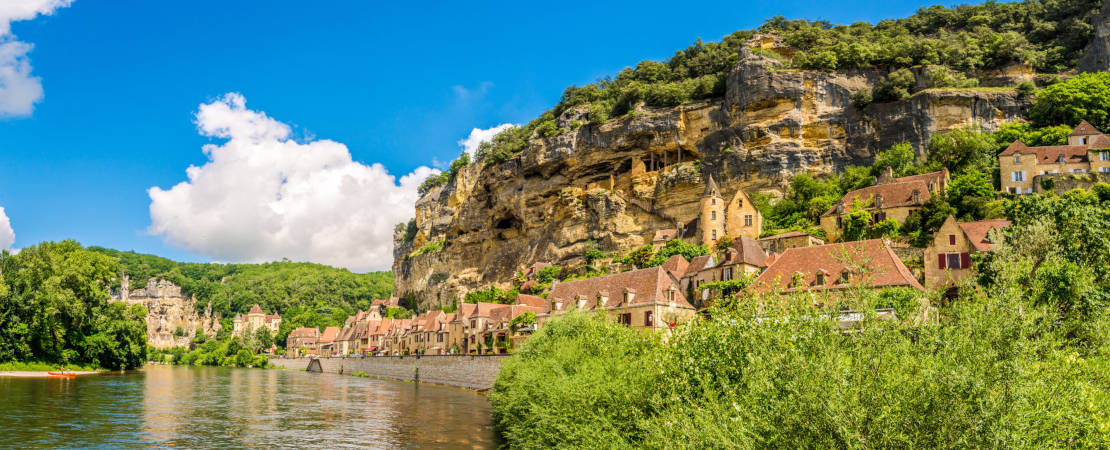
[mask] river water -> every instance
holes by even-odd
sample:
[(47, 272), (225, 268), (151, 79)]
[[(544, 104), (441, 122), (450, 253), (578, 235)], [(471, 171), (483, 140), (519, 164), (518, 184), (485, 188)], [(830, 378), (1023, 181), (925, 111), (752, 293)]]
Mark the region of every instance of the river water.
[(465, 448), (496, 448), (499, 444), (491, 425), (489, 400), (471, 391), (435, 386), (287, 370), (276, 370), (150, 366), (132, 373), (78, 377), (71, 379), (0, 378), (0, 447), (184, 447), (188, 448), (273, 447)]

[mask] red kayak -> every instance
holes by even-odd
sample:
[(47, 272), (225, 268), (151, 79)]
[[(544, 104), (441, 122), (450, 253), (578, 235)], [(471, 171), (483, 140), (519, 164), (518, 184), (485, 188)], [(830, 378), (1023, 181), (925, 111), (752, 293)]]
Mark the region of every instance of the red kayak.
[(77, 375), (73, 373), (53, 372), (48, 372), (48, 375), (52, 376), (69, 377), (74, 377)]

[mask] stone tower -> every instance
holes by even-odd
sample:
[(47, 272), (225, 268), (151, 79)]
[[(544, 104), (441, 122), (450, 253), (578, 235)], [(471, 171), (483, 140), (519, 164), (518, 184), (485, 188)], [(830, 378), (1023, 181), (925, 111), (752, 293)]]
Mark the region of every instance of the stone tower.
[(699, 228), (701, 236), (701, 243), (711, 249), (715, 244), (716, 240), (724, 236), (725, 210), (725, 203), (721, 195), (717, 185), (711, 175), (709, 175), (706, 184), (705, 190), (700, 200)]

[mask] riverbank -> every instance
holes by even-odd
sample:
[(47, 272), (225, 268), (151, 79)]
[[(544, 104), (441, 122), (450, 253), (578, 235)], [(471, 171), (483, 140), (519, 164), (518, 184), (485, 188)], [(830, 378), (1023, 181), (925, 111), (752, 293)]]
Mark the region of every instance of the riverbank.
[[(34, 378), (51, 377), (57, 377), (49, 374), (48, 371), (0, 371), (0, 377)], [(66, 372), (77, 376), (94, 375), (101, 372), (95, 371), (71, 371)]]

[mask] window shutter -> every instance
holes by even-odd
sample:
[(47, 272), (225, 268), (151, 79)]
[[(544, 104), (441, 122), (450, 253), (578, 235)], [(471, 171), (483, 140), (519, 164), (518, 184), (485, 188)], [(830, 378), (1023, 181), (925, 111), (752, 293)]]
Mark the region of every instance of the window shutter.
[(961, 268), (965, 269), (970, 267), (970, 262), (969, 253), (965, 252), (960, 254)]
[(946, 255), (944, 254), (938, 254), (938, 259), (939, 263), (938, 265), (939, 269), (945, 269), (946, 267)]

